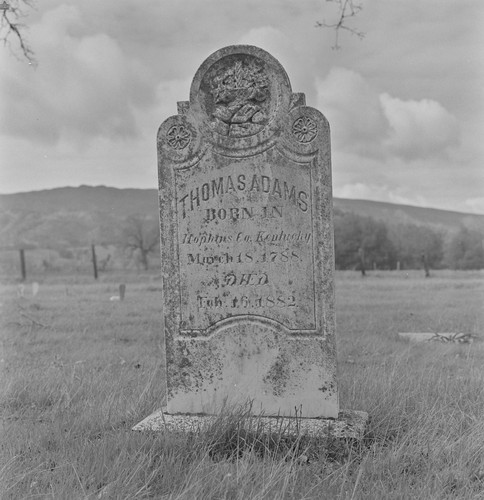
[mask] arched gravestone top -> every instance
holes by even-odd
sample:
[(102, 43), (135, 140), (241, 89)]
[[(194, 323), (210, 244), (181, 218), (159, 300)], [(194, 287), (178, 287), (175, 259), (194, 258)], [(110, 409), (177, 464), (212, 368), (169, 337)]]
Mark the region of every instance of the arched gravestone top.
[(159, 189), (162, 253), (163, 302), (167, 371), (167, 410), (172, 413), (217, 413), (225, 402), (236, 403), (252, 400), (255, 413), (293, 415), (296, 407), (307, 417), (336, 417), (338, 413), (334, 327), (333, 231), (329, 124), (319, 111), (305, 105), (304, 94), (292, 92), (287, 74), (278, 61), (262, 49), (251, 46), (230, 46), (213, 53), (196, 72), (190, 91), (190, 101), (178, 103), (178, 114), (164, 121), (158, 132)]
[(292, 93), (290, 83), (285, 71), (276, 59), (266, 52), (255, 47), (239, 46), (225, 48), (215, 53), (205, 61), (195, 75), (190, 92), (190, 106), (199, 121), (205, 125), (205, 132), (212, 141), (230, 150), (239, 151), (265, 142), (277, 132), (281, 120), (289, 108), (289, 101)]

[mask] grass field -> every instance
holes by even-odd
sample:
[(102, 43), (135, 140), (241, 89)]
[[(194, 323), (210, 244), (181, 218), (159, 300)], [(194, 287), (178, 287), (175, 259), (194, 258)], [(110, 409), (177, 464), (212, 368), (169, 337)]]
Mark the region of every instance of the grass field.
[[(457, 499), (484, 499), (484, 272), (440, 272), (425, 280), (422, 272), (374, 272), (364, 279), (354, 271), (337, 273), (337, 317), (340, 407), (367, 411), (371, 417), (365, 438), (360, 444), (349, 443), (330, 456), (326, 453), (301, 460), (301, 450), (268, 450), (262, 454), (250, 448), (241, 454), (213, 456), (222, 436), (229, 441), (224, 425), (194, 437), (132, 432), (131, 427), (162, 405), (163, 343), (160, 337), (160, 281), (147, 275), (128, 281), (125, 301), (110, 301), (120, 282), (113, 278), (97, 283), (66, 278), (44, 279), (35, 298), (27, 285), (24, 299), (17, 296), (17, 285), (5, 285), (0, 288), (2, 342), (0, 356), (1, 392), (0, 495), (1, 499), (47, 498), (62, 499), (134, 499), (145, 498), (175, 499)], [(473, 344), (407, 343), (396, 338), (399, 331), (465, 332), (480, 336)]]

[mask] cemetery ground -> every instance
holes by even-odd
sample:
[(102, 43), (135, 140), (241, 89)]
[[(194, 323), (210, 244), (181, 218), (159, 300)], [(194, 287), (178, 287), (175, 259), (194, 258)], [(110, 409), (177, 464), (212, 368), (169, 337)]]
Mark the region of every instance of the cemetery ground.
[[(364, 410), (372, 416), (362, 442), (329, 442), (319, 456), (303, 437), (294, 445), (285, 443), (283, 430), (271, 441), (264, 438), (247, 444), (247, 436), (237, 431), (237, 422), (244, 419), (243, 411), (219, 419), (209, 431), (195, 436), (132, 432), (131, 427), (160, 407), (163, 396), (160, 281), (154, 276), (143, 275), (127, 280), (125, 301), (109, 300), (116, 295), (122, 276), (101, 277), (97, 284), (85, 278), (44, 278), (35, 298), (27, 285), (24, 298), (18, 297), (16, 283), (1, 286), (1, 394), (0, 495), (2, 499), (51, 498), (275, 499), (292, 498), (317, 499), (484, 498), (484, 272), (432, 271), (432, 278), (425, 279), (422, 271), (370, 272), (366, 278), (355, 272), (336, 272), (338, 364), (341, 409)], [(409, 343), (398, 339), (398, 332), (460, 332), (476, 334), (473, 344)]]

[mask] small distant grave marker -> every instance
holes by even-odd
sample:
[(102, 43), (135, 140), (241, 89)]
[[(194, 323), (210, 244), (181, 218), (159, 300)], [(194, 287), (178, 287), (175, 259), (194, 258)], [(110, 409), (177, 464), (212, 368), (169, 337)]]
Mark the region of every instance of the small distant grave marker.
[[(340, 412), (338, 401), (334, 305), (334, 265), (330, 142), (328, 122), (318, 110), (305, 105), (305, 94), (293, 93), (285, 69), (270, 54), (254, 46), (230, 46), (217, 51), (204, 62), (195, 75), (190, 92), (190, 101), (178, 103), (178, 115), (167, 118), (158, 131), (159, 198), (161, 218), (164, 333), (166, 352), (167, 407), (135, 426), (138, 430), (194, 425), (204, 416), (217, 415), (224, 407), (251, 402), (252, 413), (270, 418), (299, 417), (316, 431), (328, 428), (328, 419), (340, 419), (339, 427), (349, 429), (352, 423), (361, 430), (367, 415), (362, 412)], [(360, 423), (351, 422), (352, 414)]]
[(124, 284), (120, 284), (118, 289), (119, 293), (120, 294), (116, 295), (110, 297), (110, 301), (123, 301), (125, 297), (126, 285)]
[(33, 282), (32, 285), (32, 296), (35, 297), (38, 293), (40, 289), (40, 286), (38, 282)]
[(451, 332), (447, 333), (419, 332), (402, 332), (398, 334), (399, 338), (406, 340), (410, 342), (427, 342), (432, 341), (444, 343), (473, 343), (474, 339), (476, 336), (470, 333), (464, 333), (460, 332), (452, 333)]

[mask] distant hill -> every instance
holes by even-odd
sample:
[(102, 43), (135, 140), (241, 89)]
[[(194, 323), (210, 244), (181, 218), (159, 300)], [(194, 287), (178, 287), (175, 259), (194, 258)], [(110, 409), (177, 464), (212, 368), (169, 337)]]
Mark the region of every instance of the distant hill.
[(420, 207), (364, 200), (334, 198), (334, 208), (346, 212), (353, 212), (360, 215), (373, 217), (375, 219), (383, 221), (389, 224), (396, 224), (401, 223), (422, 226), (428, 226), (445, 231), (454, 231), (463, 226), (479, 231), (484, 235), (484, 215), (464, 213), (431, 208)]
[(153, 213), (157, 216), (157, 189), (121, 189), (103, 186), (89, 186), (83, 185), (79, 187), (67, 187), (38, 191), (0, 195), (0, 211), (24, 212), (33, 211), (41, 213), (63, 212), (97, 212), (111, 214), (116, 217), (120, 217), (136, 214), (146, 214)]
[(102, 186), (81, 186), (77, 188), (68, 187), (22, 193), (0, 195), (0, 248), (36, 247), (49, 248), (87, 246), (92, 242), (100, 244), (112, 244), (117, 242), (121, 228), (127, 217), (137, 215), (152, 219), (158, 219), (158, 203), (156, 190), (130, 189), (120, 189)]
[[(85, 246), (93, 242), (100, 244), (111, 244), (116, 242), (121, 228), (126, 218), (134, 214), (155, 220), (158, 216), (158, 201), (156, 189), (120, 189), (103, 186), (81, 186), (76, 188), (68, 187), (22, 193), (0, 195), (0, 248), (34, 247), (53, 248), (68, 246)], [(334, 203), (335, 210), (355, 213), (393, 224), (402, 223), (430, 226), (449, 232), (457, 230), (461, 225), (480, 231), (484, 236), (484, 215), (470, 214), (434, 209), (362, 200), (355, 200), (335, 198)]]

